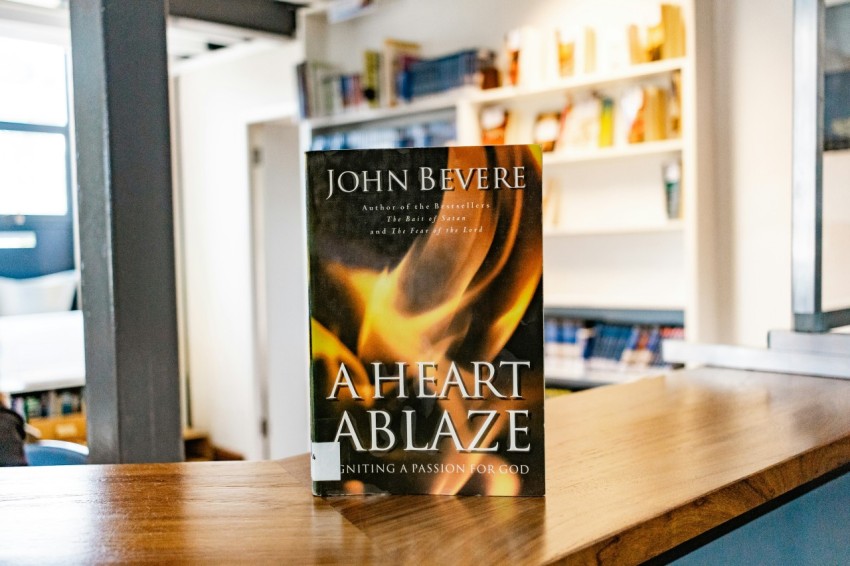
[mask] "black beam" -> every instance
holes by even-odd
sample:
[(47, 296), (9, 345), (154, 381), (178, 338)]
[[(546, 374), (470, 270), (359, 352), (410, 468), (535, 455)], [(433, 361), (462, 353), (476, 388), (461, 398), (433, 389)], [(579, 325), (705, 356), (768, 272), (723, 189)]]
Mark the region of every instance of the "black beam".
[(816, 313), (795, 313), (794, 318), (794, 329), (798, 332), (821, 333), (828, 332), (832, 329), (850, 325), (850, 308)]
[(168, 9), (171, 16), (183, 17), (217, 23), (280, 35), (294, 38), (296, 26), (296, 6), (292, 4), (271, 0), (170, 0)]
[(182, 450), (177, 347), (176, 306), (166, 42), (166, 0), (73, 0), (70, 4), (79, 210), (82, 298), (85, 330), (88, 437), (91, 463), (182, 461)]

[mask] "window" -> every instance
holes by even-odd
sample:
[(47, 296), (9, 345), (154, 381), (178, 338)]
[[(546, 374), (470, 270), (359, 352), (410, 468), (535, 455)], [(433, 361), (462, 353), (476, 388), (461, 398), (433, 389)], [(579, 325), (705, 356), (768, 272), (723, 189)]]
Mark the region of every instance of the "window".
[(66, 155), (67, 151), (66, 136), (60, 133), (54, 133), (35, 131), (0, 130), (0, 186), (2, 190), (0, 202), (0, 215), (13, 215), (65, 216), (68, 212)]
[(15, 277), (29, 277), (73, 268), (73, 226), (71, 199), (69, 123), (67, 77), (67, 52), (62, 46), (0, 37), (0, 169), (0, 235), (28, 237), (4, 238), (8, 242), (22, 242), (27, 244), (0, 246), (0, 276)]

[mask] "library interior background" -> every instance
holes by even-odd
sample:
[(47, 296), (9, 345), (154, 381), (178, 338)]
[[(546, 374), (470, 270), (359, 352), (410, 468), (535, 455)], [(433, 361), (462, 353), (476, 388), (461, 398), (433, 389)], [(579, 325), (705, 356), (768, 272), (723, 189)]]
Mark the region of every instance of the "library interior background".
[[(548, 395), (579, 395), (585, 390), (660, 374), (688, 363), (687, 356), (663, 356), (662, 343), (671, 344), (671, 352), (689, 352), (688, 345), (721, 344), (750, 350), (765, 349), (769, 332), (795, 330), (800, 311), (795, 302), (796, 255), (794, 165), (797, 161), (794, 49), (795, 15), (793, 0), (525, 0), (365, 0), (350, 2), (308, 2), (293, 12), (290, 30), (272, 31), (201, 19), (173, 11), (166, 22), (171, 133), (180, 416), (187, 460), (282, 458), (306, 452), (309, 445), (309, 360), (303, 155), (309, 150), (538, 143), (543, 151), (544, 288), (546, 379)], [(88, 417), (99, 408), (86, 401), (86, 368), (80, 266), (70, 21), (68, 1), (0, 0), (0, 357), (0, 389), (5, 404), (26, 420), (30, 437), (86, 445)], [(826, 2), (824, 48), (818, 65), (823, 74), (822, 134), (818, 154), (822, 204), (818, 211), (818, 313), (838, 313), (824, 331), (841, 335), (850, 323), (850, 265), (846, 260), (850, 226), (850, 3)]]

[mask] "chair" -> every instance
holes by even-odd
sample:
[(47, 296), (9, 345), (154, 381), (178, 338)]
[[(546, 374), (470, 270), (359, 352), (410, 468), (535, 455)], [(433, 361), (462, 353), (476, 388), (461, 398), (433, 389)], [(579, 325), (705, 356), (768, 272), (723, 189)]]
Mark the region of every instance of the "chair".
[(32, 443), (28, 443), (24, 445), (25, 452), (29, 465), (36, 466), (73, 465), (87, 464), (89, 451), (87, 447), (77, 444), (69, 442), (56, 440), (42, 440)]

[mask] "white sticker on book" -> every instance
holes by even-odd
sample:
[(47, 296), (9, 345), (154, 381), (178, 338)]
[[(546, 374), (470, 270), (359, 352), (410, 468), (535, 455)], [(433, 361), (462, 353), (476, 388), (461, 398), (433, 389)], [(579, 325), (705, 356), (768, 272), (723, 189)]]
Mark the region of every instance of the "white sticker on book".
[(325, 442), (321, 443), (312, 443), (311, 456), (311, 475), (313, 481), (338, 481), (341, 479), (340, 468), (340, 443), (336, 442)]

